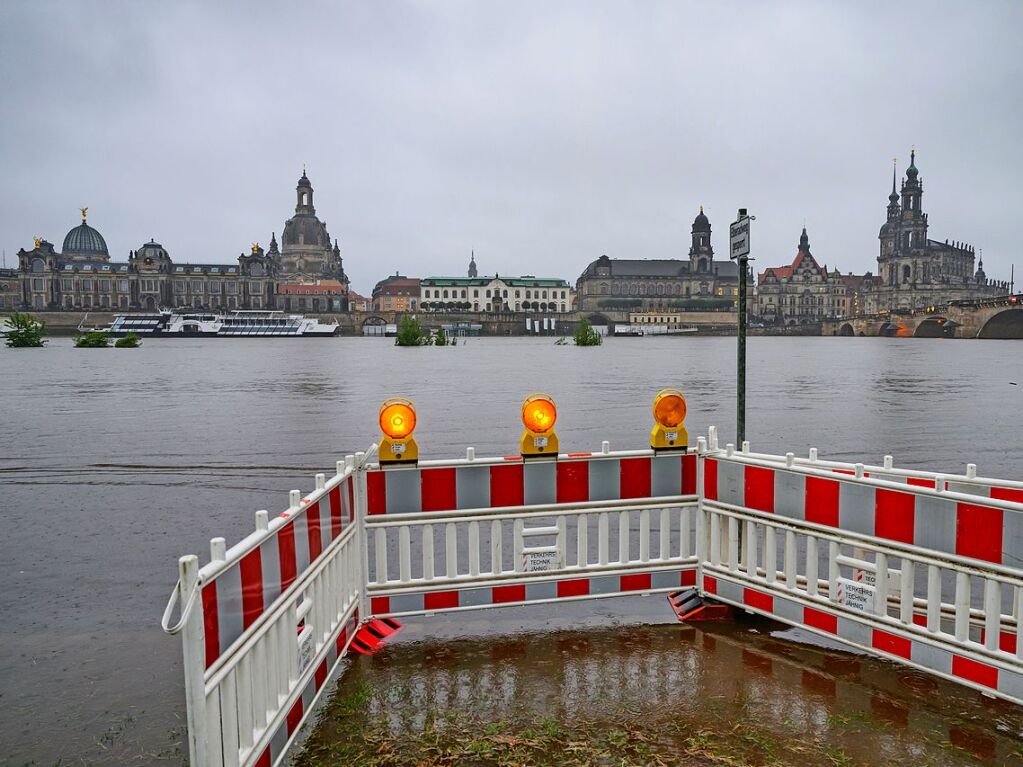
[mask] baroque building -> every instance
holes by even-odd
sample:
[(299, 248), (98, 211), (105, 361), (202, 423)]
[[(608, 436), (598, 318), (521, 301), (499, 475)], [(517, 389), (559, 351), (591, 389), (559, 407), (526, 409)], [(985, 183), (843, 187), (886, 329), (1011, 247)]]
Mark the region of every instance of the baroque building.
[(864, 294), (864, 308), (869, 313), (890, 310), (910, 310), (957, 300), (988, 297), (1005, 294), (1008, 290), (1008, 284), (987, 279), (981, 260), (975, 260), (975, 247), (958, 241), (938, 241), (929, 238), (929, 219), (922, 206), (923, 184), (916, 165), (914, 149), (900, 189), (896, 192), (896, 172), (893, 164), (892, 188), (887, 209), (887, 218), (879, 233), (878, 275)]
[(754, 304), (754, 313), (767, 323), (782, 325), (791, 325), (818, 322), (824, 319), (848, 316), (850, 308), (848, 284), (837, 270), (829, 272), (826, 266), (821, 266), (811, 253), (805, 225), (800, 237), (796, 255), (790, 266), (766, 268), (758, 277), (757, 294)]
[(580, 311), (596, 311), (614, 309), (723, 308), (733, 307), (738, 294), (738, 265), (730, 260), (715, 261), (711, 238), (711, 225), (701, 206), (691, 228), (691, 245), (687, 259), (613, 259), (604, 255), (589, 264), (577, 280), (576, 289)]
[(419, 302), (420, 292), (420, 279), (407, 277), (396, 272), (396, 273), (378, 282), (372, 292), (372, 311), (388, 312), (395, 311), (416, 311)]
[[(87, 222), (87, 208), (81, 208), (82, 222), (67, 233), (60, 251), (43, 238), (36, 238), (32, 250), (18, 250), (18, 290), (11, 291), (6, 277), (0, 300), (0, 308), (19, 308), (39, 311), (80, 310), (153, 311), (163, 308), (226, 310), (308, 309), (314, 311), (349, 311), (349, 283), (344, 271), (337, 241), (332, 244), (325, 224), (316, 217), (311, 184), (304, 170), (298, 183), (295, 215), (287, 220), (282, 236), (283, 246), (280, 250), (274, 232), (266, 251), (256, 242), (232, 264), (176, 263), (166, 248), (153, 239), (130, 252), (126, 262), (112, 262), (105, 238)], [(296, 287), (281, 288), (282, 283)]]

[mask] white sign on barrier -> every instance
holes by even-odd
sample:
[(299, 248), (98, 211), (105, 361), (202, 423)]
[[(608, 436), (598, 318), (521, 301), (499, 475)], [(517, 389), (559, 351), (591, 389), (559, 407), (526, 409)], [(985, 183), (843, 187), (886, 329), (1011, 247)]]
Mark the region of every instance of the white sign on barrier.
[[(853, 568), (853, 580), (864, 585), (874, 588), (876, 587), (876, 573), (873, 569)], [(889, 594), (901, 591), (901, 571), (896, 569), (889, 569), (889, 575), (888, 584)]]
[(838, 604), (860, 612), (874, 614), (874, 600), (875, 588), (864, 583), (838, 577), (837, 584), (837, 598)]
[(526, 572), (545, 572), (560, 570), (560, 552), (556, 551), (531, 551), (527, 550), (523, 552), (523, 570)]
[(308, 666), (311, 663), (313, 654), (313, 631), (311, 626), (307, 624), (300, 633), (297, 640), (298, 644), (299, 673), (301, 674)]

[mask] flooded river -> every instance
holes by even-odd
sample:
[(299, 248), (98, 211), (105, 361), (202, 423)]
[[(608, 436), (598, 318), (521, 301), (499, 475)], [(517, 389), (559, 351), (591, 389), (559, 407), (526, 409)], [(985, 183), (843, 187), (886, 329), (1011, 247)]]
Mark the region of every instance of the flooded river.
[[(68, 339), (54, 339), (45, 350), (0, 350), (0, 575), (0, 764), (179, 764), (183, 707), (179, 642), (161, 633), (158, 622), (182, 553), (207, 553), (209, 537), (223, 535), (232, 543), (251, 530), (254, 509), (283, 509), (289, 489), (310, 490), (314, 473), (375, 440), (378, 402), (395, 394), (413, 397), (420, 413), (417, 434), (424, 457), (453, 457), (472, 444), (480, 455), (514, 453), (520, 432), (518, 405), (529, 392), (545, 389), (559, 402), (558, 430), (563, 451), (595, 449), (607, 438), (617, 450), (644, 446), (649, 432), (651, 396), (662, 386), (677, 385), (688, 394), (691, 438), (716, 423), (728, 442), (734, 432), (734, 338), (611, 339), (599, 348), (556, 347), (551, 339), (475, 339), (454, 348), (397, 349), (387, 339), (153, 340), (138, 350), (75, 350)], [(874, 460), (892, 452), (898, 466), (955, 469), (976, 461), (982, 474), (1022, 478), (1023, 346), (1015, 342), (824, 338), (753, 338), (750, 342), (747, 431), (755, 449), (803, 453), (814, 444), (824, 457)], [(415, 622), (389, 655), (355, 664), (357, 675), (372, 667), (386, 676), (444, 651), (472, 672), (475, 653), (501, 653), (508, 641), (545, 642), (528, 631), (591, 619), (577, 607), (573, 613), (542, 608), (477, 615), (471, 624), (493, 636), (481, 645), (430, 645), (428, 637), (464, 631), (465, 617)], [(683, 667), (713, 685), (717, 666), (707, 642), (754, 656), (765, 636), (745, 629), (707, 633), (666, 625), (626, 642), (650, 647), (650, 661), (669, 662), (673, 646)], [(581, 662), (614, 657), (607, 643), (620, 641), (590, 625), (582, 635), (556, 634), (546, 640), (553, 648), (567, 642)], [(997, 755), (1018, 731), (1012, 721), (987, 716), (963, 724), (970, 737), (994, 738)], [(771, 695), (813, 699), (788, 672), (775, 675)], [(639, 621), (668, 619), (664, 600), (639, 600)], [(898, 674), (878, 664), (873, 674), (898, 690)], [(816, 708), (818, 718), (853, 716), (848, 708)], [(593, 612), (600, 625), (614, 624), (618, 615), (605, 607)], [(908, 754), (912, 741), (891, 737), (891, 754)], [(734, 695), (734, 677), (721, 677), (723, 695)], [(563, 690), (537, 693), (554, 706)], [(772, 653), (794, 644), (772, 637)], [(543, 705), (520, 716), (546, 716)], [(505, 620), (517, 621), (515, 632), (500, 627)], [(750, 666), (746, 685), (758, 679)]]

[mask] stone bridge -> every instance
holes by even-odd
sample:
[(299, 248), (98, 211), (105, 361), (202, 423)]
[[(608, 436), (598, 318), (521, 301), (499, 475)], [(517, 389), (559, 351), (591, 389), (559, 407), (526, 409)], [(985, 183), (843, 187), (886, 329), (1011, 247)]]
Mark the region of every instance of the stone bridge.
[(911, 313), (890, 312), (866, 316), (826, 321), (822, 323), (822, 335), (891, 337), (1015, 339), (1023, 339), (1023, 296), (1008, 296), (1003, 298), (972, 302), (957, 302), (947, 305), (918, 309)]

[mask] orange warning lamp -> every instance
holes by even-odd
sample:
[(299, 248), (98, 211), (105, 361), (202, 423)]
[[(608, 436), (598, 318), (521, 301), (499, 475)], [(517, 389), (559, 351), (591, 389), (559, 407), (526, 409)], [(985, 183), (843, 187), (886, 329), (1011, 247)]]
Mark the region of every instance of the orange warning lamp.
[(668, 388), (660, 391), (654, 398), (652, 411), (655, 423), (651, 433), (651, 447), (656, 451), (669, 450), (686, 452), (688, 445), (688, 435), (684, 422), (687, 412), (687, 408), (684, 394), (676, 389)]
[(557, 458), (559, 447), (558, 438), (553, 428), (557, 419), (557, 409), (553, 400), (548, 394), (536, 393), (528, 396), (524, 401), (522, 407), (522, 421), (525, 428), (520, 444), (520, 453), (525, 458), (548, 457)]
[(379, 447), (379, 460), (381, 464), (416, 464), (418, 460), (418, 446), (413, 436), (417, 418), (414, 404), (406, 398), (390, 398), (381, 405), (379, 416), (379, 423), (384, 435)]

